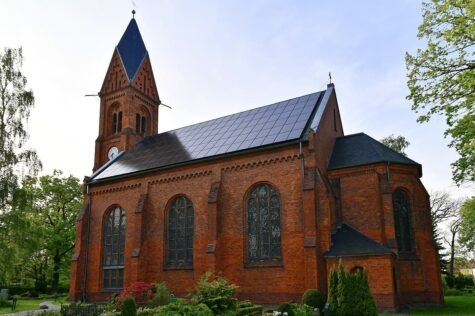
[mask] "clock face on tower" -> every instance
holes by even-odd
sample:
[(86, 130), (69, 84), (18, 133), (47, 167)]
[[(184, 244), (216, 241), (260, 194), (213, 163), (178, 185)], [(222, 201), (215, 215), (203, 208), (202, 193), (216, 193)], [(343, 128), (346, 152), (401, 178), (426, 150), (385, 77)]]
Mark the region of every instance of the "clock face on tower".
[(111, 160), (115, 158), (119, 153), (119, 151), (117, 147), (114, 146), (110, 148), (108, 152), (108, 156), (109, 160)]

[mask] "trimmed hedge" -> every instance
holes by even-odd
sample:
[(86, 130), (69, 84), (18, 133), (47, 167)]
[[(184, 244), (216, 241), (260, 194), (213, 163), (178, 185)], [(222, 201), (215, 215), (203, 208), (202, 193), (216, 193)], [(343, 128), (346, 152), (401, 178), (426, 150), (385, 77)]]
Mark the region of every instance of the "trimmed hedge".
[(325, 302), (323, 294), (319, 291), (315, 289), (310, 289), (306, 291), (305, 292), (302, 297), (302, 304), (308, 305), (309, 306), (313, 308), (318, 308), (320, 311), (324, 309)]

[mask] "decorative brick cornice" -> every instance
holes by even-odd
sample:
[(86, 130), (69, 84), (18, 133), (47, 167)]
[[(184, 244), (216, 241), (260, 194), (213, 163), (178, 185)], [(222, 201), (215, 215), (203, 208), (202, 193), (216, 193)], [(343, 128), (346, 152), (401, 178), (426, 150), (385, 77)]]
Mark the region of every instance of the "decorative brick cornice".
[(263, 159), (251, 162), (230, 166), (220, 169), (224, 172), (230, 172), (251, 169), (258, 167), (269, 165), (286, 162), (293, 161), (297, 159), (299, 159), (299, 155), (295, 154), (294, 155), (290, 155), (278, 157), (271, 158), (267, 159)]
[(204, 170), (206, 171), (194, 172), (196, 173), (191, 173), (170, 177), (162, 178), (150, 181), (149, 184), (152, 185), (168, 183), (172, 182), (181, 181), (193, 178), (203, 177), (204, 176), (208, 176), (212, 174), (212, 170)]
[(119, 186), (105, 189), (94, 191), (91, 192), (93, 196), (94, 195), (98, 195), (115, 192), (123, 191), (137, 188), (141, 187), (141, 183), (135, 183), (137, 184), (132, 184)]
[(143, 103), (152, 107), (156, 106), (156, 103), (152, 103), (151, 101), (146, 99), (146, 98), (143, 97), (138, 94), (134, 94), (134, 98), (135, 97), (138, 99)]
[(114, 100), (122, 97), (125, 96), (125, 92), (122, 93), (114, 95), (111, 96), (106, 98), (105, 100), (106, 102)]

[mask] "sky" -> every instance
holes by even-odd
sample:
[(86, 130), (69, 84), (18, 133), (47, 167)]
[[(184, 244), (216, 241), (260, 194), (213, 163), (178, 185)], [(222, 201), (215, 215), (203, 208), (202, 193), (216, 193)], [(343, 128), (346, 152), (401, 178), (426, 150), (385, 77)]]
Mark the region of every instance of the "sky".
[(450, 163), (457, 159), (456, 151), (448, 147), (449, 139), (444, 138), (445, 118), (437, 117), (427, 123), (419, 124), (406, 96), (408, 92), (404, 58), (407, 51), (413, 53), (425, 43), (417, 39), (417, 28), (421, 21), (421, 3), (417, 0), (318, 1), (270, 0), (229, 0), (225, 1), (199, 0), (111, 0), (53, 1), (0, 0), (0, 48), (23, 46), (24, 59), (23, 71), (37, 99), (28, 124), (30, 136), (29, 146), (35, 148), (43, 164), (43, 175), (57, 169), (80, 178), (91, 174), (94, 156), (94, 142), (98, 135), (99, 113), (99, 97), (84, 97), (99, 92), (113, 52), (131, 18), (131, 9), (137, 10), (136, 19), (151, 59), (161, 101), (173, 108), (160, 107), (159, 132), (165, 131), (325, 89), (330, 71), (335, 86), (345, 134), (364, 132), (377, 140), (394, 133), (406, 137), (411, 143), (407, 151), (408, 156), (423, 165), (423, 182), (429, 192), (447, 190), (455, 197), (471, 196), (475, 190), (473, 185), (458, 187), (451, 180)]

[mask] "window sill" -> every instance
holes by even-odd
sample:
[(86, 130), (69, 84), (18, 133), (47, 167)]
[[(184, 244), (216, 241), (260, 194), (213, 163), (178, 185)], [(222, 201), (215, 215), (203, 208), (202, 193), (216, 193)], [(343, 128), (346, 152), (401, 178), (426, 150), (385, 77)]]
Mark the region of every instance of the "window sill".
[(178, 266), (170, 265), (165, 265), (163, 269), (164, 271), (171, 270), (193, 270), (193, 266), (191, 265), (176, 265)]
[(117, 293), (122, 291), (124, 289), (122, 288), (104, 288), (99, 291), (102, 293)]
[(246, 262), (244, 265), (245, 268), (256, 268), (279, 267), (283, 267), (284, 265), (282, 260), (280, 259), (276, 260), (274, 260), (250, 261)]

